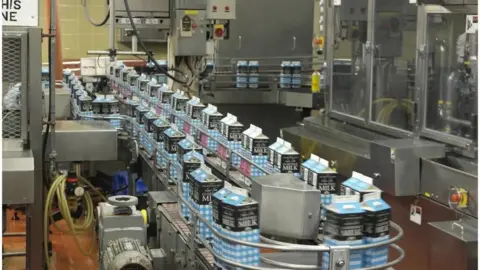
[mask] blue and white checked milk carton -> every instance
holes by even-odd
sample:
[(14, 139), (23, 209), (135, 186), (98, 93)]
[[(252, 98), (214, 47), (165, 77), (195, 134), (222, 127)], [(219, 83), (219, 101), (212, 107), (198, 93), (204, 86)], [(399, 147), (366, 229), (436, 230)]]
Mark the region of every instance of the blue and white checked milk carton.
[(93, 114), (92, 111), (92, 99), (87, 95), (82, 95), (79, 99), (79, 104), (78, 104), (80, 112), (82, 113), (89, 114)]
[(310, 159), (306, 161), (302, 164), (301, 177), (302, 180), (306, 181), (309, 185), (317, 187), (318, 176), (320, 173), (329, 168), (328, 165), (328, 161), (317, 156), (313, 154), (311, 154)]
[[(213, 221), (212, 225), (215, 230), (220, 234), (225, 234), (222, 227), (223, 207), (223, 201), (231, 192), (229, 188), (231, 186), (228, 182), (224, 182), (224, 187), (219, 190), (213, 194), (212, 199), (212, 221)], [(214, 234), (213, 237), (213, 248), (216, 253), (224, 255), (225, 253), (225, 241)]]
[[(391, 218), (391, 208), (381, 197), (381, 193), (379, 192), (365, 194), (363, 197), (362, 208), (366, 211), (364, 225), (364, 240), (365, 244), (370, 244), (388, 241), (390, 237), (389, 232), (390, 227), (389, 223)], [(372, 248), (365, 250), (364, 261), (364, 267), (370, 267), (382, 265), (388, 263), (389, 250), (388, 246), (381, 246), (383, 247)]]
[(199, 98), (194, 96), (194, 97), (187, 102), (186, 107), (186, 113), (187, 117), (189, 120), (189, 122), (185, 122), (183, 126), (183, 129), (185, 133), (190, 135), (195, 136), (196, 129), (202, 124), (201, 117), (202, 111), (205, 107), (205, 105), (201, 102)]
[[(325, 207), (329, 205), (332, 201), (333, 196), (339, 192), (339, 174), (332, 169), (327, 168), (320, 171), (319, 173), (315, 173), (312, 179), (315, 184), (316, 189), (320, 190), (321, 194), (321, 200), (320, 223), (320, 231), (323, 231), (324, 225), (326, 218), (326, 211)], [(314, 183), (308, 181), (306, 182), (310, 185)]]
[[(188, 175), (192, 172), (201, 167), (204, 162), (202, 153), (197, 152), (192, 150), (184, 154), (181, 159), (181, 163), (180, 167), (182, 176), (181, 177), (181, 185), (182, 193), (186, 200), (190, 202), (190, 191), (191, 185)], [(181, 212), (184, 217), (188, 220), (190, 219), (190, 209), (186, 205), (182, 203), (181, 206)]]
[(242, 141), (241, 143), (243, 148), (247, 150), (248, 150), (250, 146), (249, 146), (251, 135), (251, 134), (254, 130), (257, 127), (251, 124), (250, 124), (249, 128), (243, 131), (242, 134)]
[[(330, 205), (326, 206), (326, 220), (324, 226), (324, 244), (330, 246), (343, 246), (347, 245), (352, 246), (364, 245), (363, 234), (365, 211), (359, 201), (359, 195), (351, 195), (349, 196), (334, 196)], [(351, 252), (350, 251), (349, 269), (356, 269), (363, 268), (364, 264), (364, 250), (356, 250)], [(323, 252), (322, 269), (327, 270), (329, 269), (329, 252)]]
[(291, 65), (292, 73), (291, 87), (294, 88), (300, 88), (302, 84), (302, 65), (300, 61), (292, 61)]
[(155, 79), (151, 79), (147, 86), (148, 99), (150, 100), (150, 104), (154, 106), (156, 106), (158, 103), (158, 94), (160, 90), (161, 86), (160, 83), (159, 85)]
[(311, 154), (309, 159), (308, 159), (302, 163), (300, 173), (300, 179), (306, 182), (308, 181), (308, 177), (311, 172), (315, 167), (318, 163), (320, 158), (317, 156), (313, 154)]
[(157, 149), (161, 150), (164, 149), (165, 131), (170, 128), (170, 124), (167, 119), (161, 118), (159, 118), (153, 122), (153, 138), (157, 145)]
[[(170, 162), (172, 163), (169, 172), (170, 176), (170, 180), (178, 180), (179, 177), (177, 168), (178, 167), (174, 165), (177, 164), (178, 160), (177, 151), (178, 153), (178, 143), (186, 137), (186, 136), (175, 127), (172, 126), (168, 129), (164, 131), (164, 144), (163, 155), (157, 155), (157, 159), (159, 158), (161, 159), (156, 161), (160, 163), (162, 168), (167, 168), (167, 163)], [(164, 158), (168, 156), (168, 160)]]
[(140, 98), (144, 99), (146, 98), (147, 90), (147, 86), (150, 81), (150, 79), (144, 74), (143, 73), (137, 81), (137, 85), (136, 92), (133, 94), (137, 94)]
[[(260, 242), (259, 215), (259, 203), (247, 196), (246, 192), (237, 192), (238, 188), (230, 188), (233, 189), (231, 194), (227, 195), (223, 201), (222, 220), (222, 226), (225, 234), (231, 238), (256, 243)], [(225, 241), (225, 249), (223, 250), (223, 254), (227, 259), (247, 265), (257, 266), (260, 262), (260, 252), (259, 248), (251, 247), (237, 244), (229, 241)]]
[[(263, 168), (267, 167), (268, 161), (268, 152), (269, 138), (265, 135), (263, 133), (262, 129), (258, 127), (254, 126), (253, 130), (249, 134), (247, 145), (248, 146), (247, 150), (250, 160), (254, 163), (258, 165)], [(266, 174), (257, 167), (246, 164), (244, 163), (249, 163), (249, 161), (241, 160), (241, 168), (250, 166), (249, 169), (250, 171), (249, 176), (252, 177), (264, 176)], [(249, 170), (241, 169), (245, 172)]]
[(219, 127), (219, 123), (224, 116), (218, 111), (217, 107), (210, 104), (208, 104), (206, 108), (202, 112), (202, 121), (205, 128), (208, 133), (213, 139), (206, 135), (201, 132), (197, 133), (197, 138), (199, 138), (200, 144), (205, 147), (210, 151), (216, 151), (217, 147), (217, 141), (220, 136)]
[(165, 119), (169, 119), (170, 116), (171, 106), (170, 104), (171, 98), (174, 93), (173, 91), (169, 89), (167, 84), (163, 84), (160, 89), (158, 93), (158, 99), (160, 103), (161, 104), (157, 104), (157, 114), (162, 115)]
[(144, 144), (143, 146), (147, 153), (150, 157), (154, 154), (155, 147), (154, 132), (154, 122), (159, 119), (159, 116), (152, 112), (148, 112), (143, 116), (144, 127), (146, 138), (144, 138)]
[(125, 96), (130, 98), (136, 90), (137, 85), (137, 81), (140, 77), (140, 76), (136, 71), (132, 71), (128, 74), (127, 75), (127, 84), (128, 84), (126, 88)]
[(239, 88), (247, 88), (248, 80), (248, 62), (243, 60), (237, 62), (237, 68), (236, 83), (236, 87)]
[(184, 118), (186, 114), (185, 111), (186, 104), (189, 100), (189, 99), (185, 93), (186, 92), (180, 91), (176, 91), (179, 93), (172, 96), (172, 103), (171, 101), (172, 111), (175, 113), (171, 115), (171, 118), (174, 114), (176, 116), (169, 122), (174, 123), (183, 130), (184, 122), (183, 118)]
[(136, 118), (136, 109), (139, 105), (140, 107), (140, 103), (136, 97), (132, 99), (127, 99), (125, 103), (126, 103), (125, 107), (125, 111), (126, 115), (134, 119)]
[(279, 148), (277, 152), (276, 167), (280, 173), (292, 173), (298, 177), (300, 175), (301, 159), (301, 155), (292, 147), (291, 143), (285, 141), (281, 148)]
[(178, 159), (181, 166), (183, 163), (183, 158), (185, 154), (191, 151), (195, 151), (201, 154), (202, 154), (202, 147), (195, 143), (194, 138), (189, 135), (186, 135), (186, 137), (178, 143), (178, 149), (177, 151)]
[(134, 130), (134, 134), (139, 134), (139, 143), (140, 147), (144, 147), (142, 146), (145, 145), (144, 139), (145, 140), (143, 133), (141, 130), (144, 129), (144, 115), (148, 113), (150, 110), (149, 108), (142, 106), (138, 106), (136, 109), (136, 114), (135, 112), (136, 118), (136, 124), (138, 125), (138, 129), (137, 131), (135, 127)]
[(363, 199), (363, 195), (376, 192), (382, 192), (379, 188), (373, 185), (373, 180), (372, 178), (359, 173), (354, 171), (352, 174), (352, 177), (346, 180), (342, 183), (341, 188), (340, 195), (359, 195), (361, 202)]
[(248, 88), (255, 89), (259, 87), (259, 62), (257, 61), (249, 61), (248, 66)]
[[(161, 84), (165, 83), (166, 84), (168, 80), (166, 75), (162, 73), (158, 73), (160, 74), (155, 74), (156, 80)], [(168, 61), (166, 60), (158, 60), (157, 63), (162, 69), (163, 71), (167, 72), (168, 70)]]
[[(190, 190), (190, 200), (191, 204), (196, 211), (207, 220), (209, 224), (212, 224), (213, 220), (212, 201), (213, 195), (225, 186), (222, 180), (212, 175), (211, 171), (205, 168), (199, 168), (189, 174)], [(201, 238), (211, 243), (213, 242), (213, 233), (204, 222), (198, 220), (197, 225), (197, 232)]]
[(105, 98), (102, 96), (97, 96), (92, 102), (92, 106), (93, 114), (97, 115), (98, 114), (102, 114), (103, 104), (105, 102)]
[(273, 144), (269, 146), (268, 151), (268, 163), (273, 166), (276, 164), (276, 159), (278, 152), (278, 151), (282, 146), (285, 141), (281, 138), (277, 138), (277, 140)]
[(291, 62), (289, 61), (282, 61), (281, 65), (280, 82), (279, 81), (280, 88), (291, 88), (292, 76), (292, 69)]
[[(220, 121), (220, 132), (222, 136), (222, 142), (226, 145), (228, 149), (232, 150), (237, 151), (241, 149), (241, 144), (243, 128), (244, 128), (243, 124), (239, 122), (236, 116), (229, 113), (227, 113), (227, 116)], [(221, 159), (226, 159), (227, 155), (227, 149), (222, 145), (218, 143), (217, 149), (217, 153)], [(232, 162), (234, 166), (239, 166), (240, 162), (240, 157), (232, 153)]]

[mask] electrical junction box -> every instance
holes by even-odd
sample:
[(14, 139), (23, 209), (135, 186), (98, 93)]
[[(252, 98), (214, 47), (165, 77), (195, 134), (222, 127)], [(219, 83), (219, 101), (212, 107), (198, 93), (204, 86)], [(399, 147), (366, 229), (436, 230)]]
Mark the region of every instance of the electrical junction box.
[(81, 58), (80, 61), (80, 65), (81, 75), (84, 76), (106, 76), (107, 74), (107, 69), (109, 65), (110, 61), (108, 57), (91, 57), (87, 58)]
[[(138, 29), (143, 28), (153, 28), (157, 29), (168, 30), (170, 26), (170, 0), (138, 0), (134, 1), (129, 1), (129, 6), (133, 20), (133, 21)], [(115, 17), (117, 20), (116, 26), (121, 29), (127, 28), (131, 29), (131, 25), (128, 16), (124, 2), (124, 0), (115, 0)]]
[(231, 20), (236, 19), (236, 0), (207, 0), (207, 9), (206, 7), (207, 15), (207, 19), (212, 20)]
[(203, 56), (207, 54), (206, 41), (207, 23), (205, 10), (176, 10), (174, 13), (174, 18), (175, 26), (173, 30), (172, 36), (174, 44), (174, 51), (176, 56)]

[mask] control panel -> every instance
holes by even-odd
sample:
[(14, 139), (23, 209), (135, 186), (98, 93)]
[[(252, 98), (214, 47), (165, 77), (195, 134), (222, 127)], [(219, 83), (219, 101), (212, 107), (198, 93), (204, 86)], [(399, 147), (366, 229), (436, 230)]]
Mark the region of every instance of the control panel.
[(231, 20), (236, 19), (236, 0), (207, 0), (207, 9), (206, 7), (207, 15), (207, 19), (212, 20)]
[(206, 44), (207, 22), (205, 18), (205, 10), (176, 10), (174, 14), (175, 23), (174, 36), (176, 44), (175, 49), (175, 56), (201, 56), (206, 55)]

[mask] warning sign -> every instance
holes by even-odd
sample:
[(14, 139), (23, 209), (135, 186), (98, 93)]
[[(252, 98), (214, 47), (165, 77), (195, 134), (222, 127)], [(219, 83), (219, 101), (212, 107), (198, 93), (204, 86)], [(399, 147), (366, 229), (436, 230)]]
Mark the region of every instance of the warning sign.
[(478, 26), (478, 16), (476, 15), (467, 15), (466, 20), (466, 33), (470, 33), (469, 34), (475, 33), (476, 30), (477, 32)]
[(38, 0), (2, 0), (2, 26), (38, 26)]

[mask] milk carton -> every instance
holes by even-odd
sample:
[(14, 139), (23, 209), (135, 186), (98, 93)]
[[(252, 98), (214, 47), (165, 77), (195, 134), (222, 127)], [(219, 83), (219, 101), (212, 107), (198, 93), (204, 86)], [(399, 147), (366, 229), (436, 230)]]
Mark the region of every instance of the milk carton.
[[(357, 195), (353, 195), (349, 196), (334, 196), (331, 204), (325, 207), (326, 211), (326, 220), (324, 226), (324, 244), (331, 246), (355, 246), (364, 244), (363, 236), (365, 211), (359, 201), (360, 197)], [(364, 250), (356, 250), (350, 252), (349, 261), (349, 269), (358, 269), (363, 267), (364, 263)], [(323, 253), (322, 269), (327, 270), (329, 269), (329, 253)]]
[[(366, 211), (364, 225), (364, 240), (365, 244), (370, 244), (388, 241), (390, 237), (389, 234), (391, 214), (391, 208), (381, 197), (381, 193), (379, 192), (366, 194), (363, 197), (362, 207)], [(372, 248), (365, 250), (364, 261), (364, 267), (370, 267), (388, 264), (388, 254), (389, 256), (388, 246), (381, 246), (383, 247)]]
[[(224, 187), (224, 181), (211, 174), (211, 172), (207, 171), (203, 168), (199, 168), (189, 174), (190, 190), (190, 201), (194, 209), (197, 211), (212, 225), (213, 221), (212, 200), (215, 193)], [(206, 224), (198, 220), (197, 232), (200, 236), (200, 237), (209, 242), (213, 242), (213, 234)]]
[(359, 195), (362, 202), (364, 194), (380, 192), (382, 191), (379, 188), (373, 185), (373, 179), (370, 177), (364, 175), (357, 172), (353, 172), (352, 177), (346, 180), (342, 183), (341, 190), (341, 195)]

